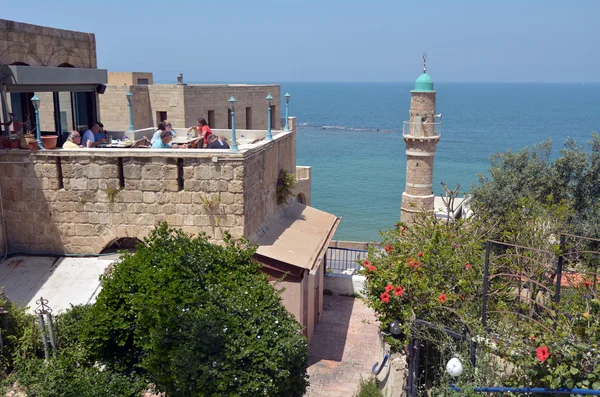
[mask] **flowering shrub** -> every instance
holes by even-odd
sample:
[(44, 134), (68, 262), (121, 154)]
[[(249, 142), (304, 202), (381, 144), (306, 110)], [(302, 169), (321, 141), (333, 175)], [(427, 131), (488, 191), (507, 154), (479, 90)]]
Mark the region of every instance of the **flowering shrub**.
[(467, 313), (479, 312), (483, 269), (483, 242), (475, 224), (471, 224), (467, 227), (461, 222), (451, 224), (437, 220), (432, 217), (423, 216), (418, 218), (419, 224), (409, 227), (399, 224), (393, 229), (382, 233), (382, 249), (370, 248), (367, 259), (362, 262), (361, 274), (366, 276), (366, 298), (369, 304), (376, 312), (382, 324), (382, 330), (386, 333), (392, 320), (398, 319), (403, 332), (401, 342), (405, 342), (410, 334), (410, 320), (417, 318), (463, 329), (473, 317)]

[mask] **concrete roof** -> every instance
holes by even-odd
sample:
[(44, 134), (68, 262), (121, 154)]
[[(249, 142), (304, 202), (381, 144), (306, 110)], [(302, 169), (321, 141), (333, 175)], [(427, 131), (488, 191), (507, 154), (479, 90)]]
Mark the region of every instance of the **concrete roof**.
[(47, 300), (54, 313), (64, 312), (71, 305), (86, 304), (94, 301), (100, 289), (99, 277), (110, 264), (114, 262), (114, 257), (106, 258), (83, 257), (78, 258), (20, 256), (15, 256), (0, 263), (0, 286), (11, 301), (25, 304), (31, 312), (37, 307), (36, 302), (41, 297)]
[(322, 254), (323, 250), (327, 248), (341, 220), (336, 216), (299, 203), (294, 204), (266, 226), (263, 234), (255, 241), (258, 245), (257, 254), (301, 268), (312, 270), (316, 263), (323, 259)]

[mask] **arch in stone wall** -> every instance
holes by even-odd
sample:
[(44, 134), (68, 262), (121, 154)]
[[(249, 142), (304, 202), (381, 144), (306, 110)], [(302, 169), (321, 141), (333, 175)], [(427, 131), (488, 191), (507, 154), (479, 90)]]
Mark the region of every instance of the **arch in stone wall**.
[(37, 53), (28, 46), (21, 43), (14, 43), (4, 50), (0, 50), (0, 58), (4, 64), (13, 64), (17, 65), (24, 64), (28, 66), (58, 66), (63, 64), (67, 64), (73, 67), (88, 68), (92, 66), (92, 59), (83, 59), (79, 52), (69, 48), (59, 47), (52, 47), (49, 52), (42, 54)]
[(296, 196), (297, 202), (298, 202), (305, 205), (307, 204), (306, 198), (304, 194), (305, 193), (298, 193), (297, 198)]
[(22, 66), (30, 66), (29, 64), (22, 62), (14, 62), (9, 65)]
[(59, 64), (57, 67), (74, 68), (75, 66), (71, 65), (73, 64), (68, 63), (64, 62), (66, 63)]
[(136, 226), (130, 226), (118, 225), (105, 230), (98, 236), (92, 246), (92, 252), (98, 254), (105, 250), (111, 246), (116, 242), (123, 239), (136, 239), (142, 241), (147, 236), (148, 236), (153, 229), (152, 227)]

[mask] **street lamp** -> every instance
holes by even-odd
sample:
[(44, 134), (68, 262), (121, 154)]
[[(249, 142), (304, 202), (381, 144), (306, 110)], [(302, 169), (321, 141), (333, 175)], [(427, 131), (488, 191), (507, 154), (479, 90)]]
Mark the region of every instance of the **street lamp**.
[(129, 112), (129, 116), (130, 120), (129, 127), (129, 132), (133, 132), (135, 131), (133, 122), (132, 103), (132, 94), (130, 90), (128, 90), (126, 94), (127, 102), (128, 100)]
[(235, 123), (235, 104), (237, 101), (236, 99), (232, 94), (228, 101), (230, 103), (231, 111), (231, 115), (232, 137), (232, 143), (230, 149), (233, 151), (237, 151), (239, 150), (237, 144), (236, 138)]
[(288, 92), (284, 95), (286, 103), (285, 123), (284, 131), (289, 131), (289, 101), (291, 96)]
[(41, 149), (45, 149), (41, 138), (40, 126), (39, 115), (40, 99), (35, 93), (34, 95), (31, 99), (35, 112), (36, 122), (36, 137), (38, 144), (38, 145)]
[(449, 360), (446, 367), (446, 372), (451, 376), (456, 377), (460, 376), (463, 372), (463, 366), (460, 360), (456, 357), (454, 357)]
[(273, 98), (271, 94), (269, 92), (266, 98), (268, 105), (268, 126), (266, 138), (267, 141), (271, 141), (273, 139), (272, 134), (271, 115), (272, 109), (272, 102)]

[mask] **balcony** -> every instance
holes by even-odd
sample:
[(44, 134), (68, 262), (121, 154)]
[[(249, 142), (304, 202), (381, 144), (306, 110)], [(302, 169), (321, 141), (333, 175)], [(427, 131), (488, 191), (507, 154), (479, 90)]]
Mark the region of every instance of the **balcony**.
[(439, 139), (441, 135), (442, 127), (442, 123), (438, 121), (439, 122), (412, 123), (409, 121), (403, 121), (403, 137), (408, 138), (435, 138)]

